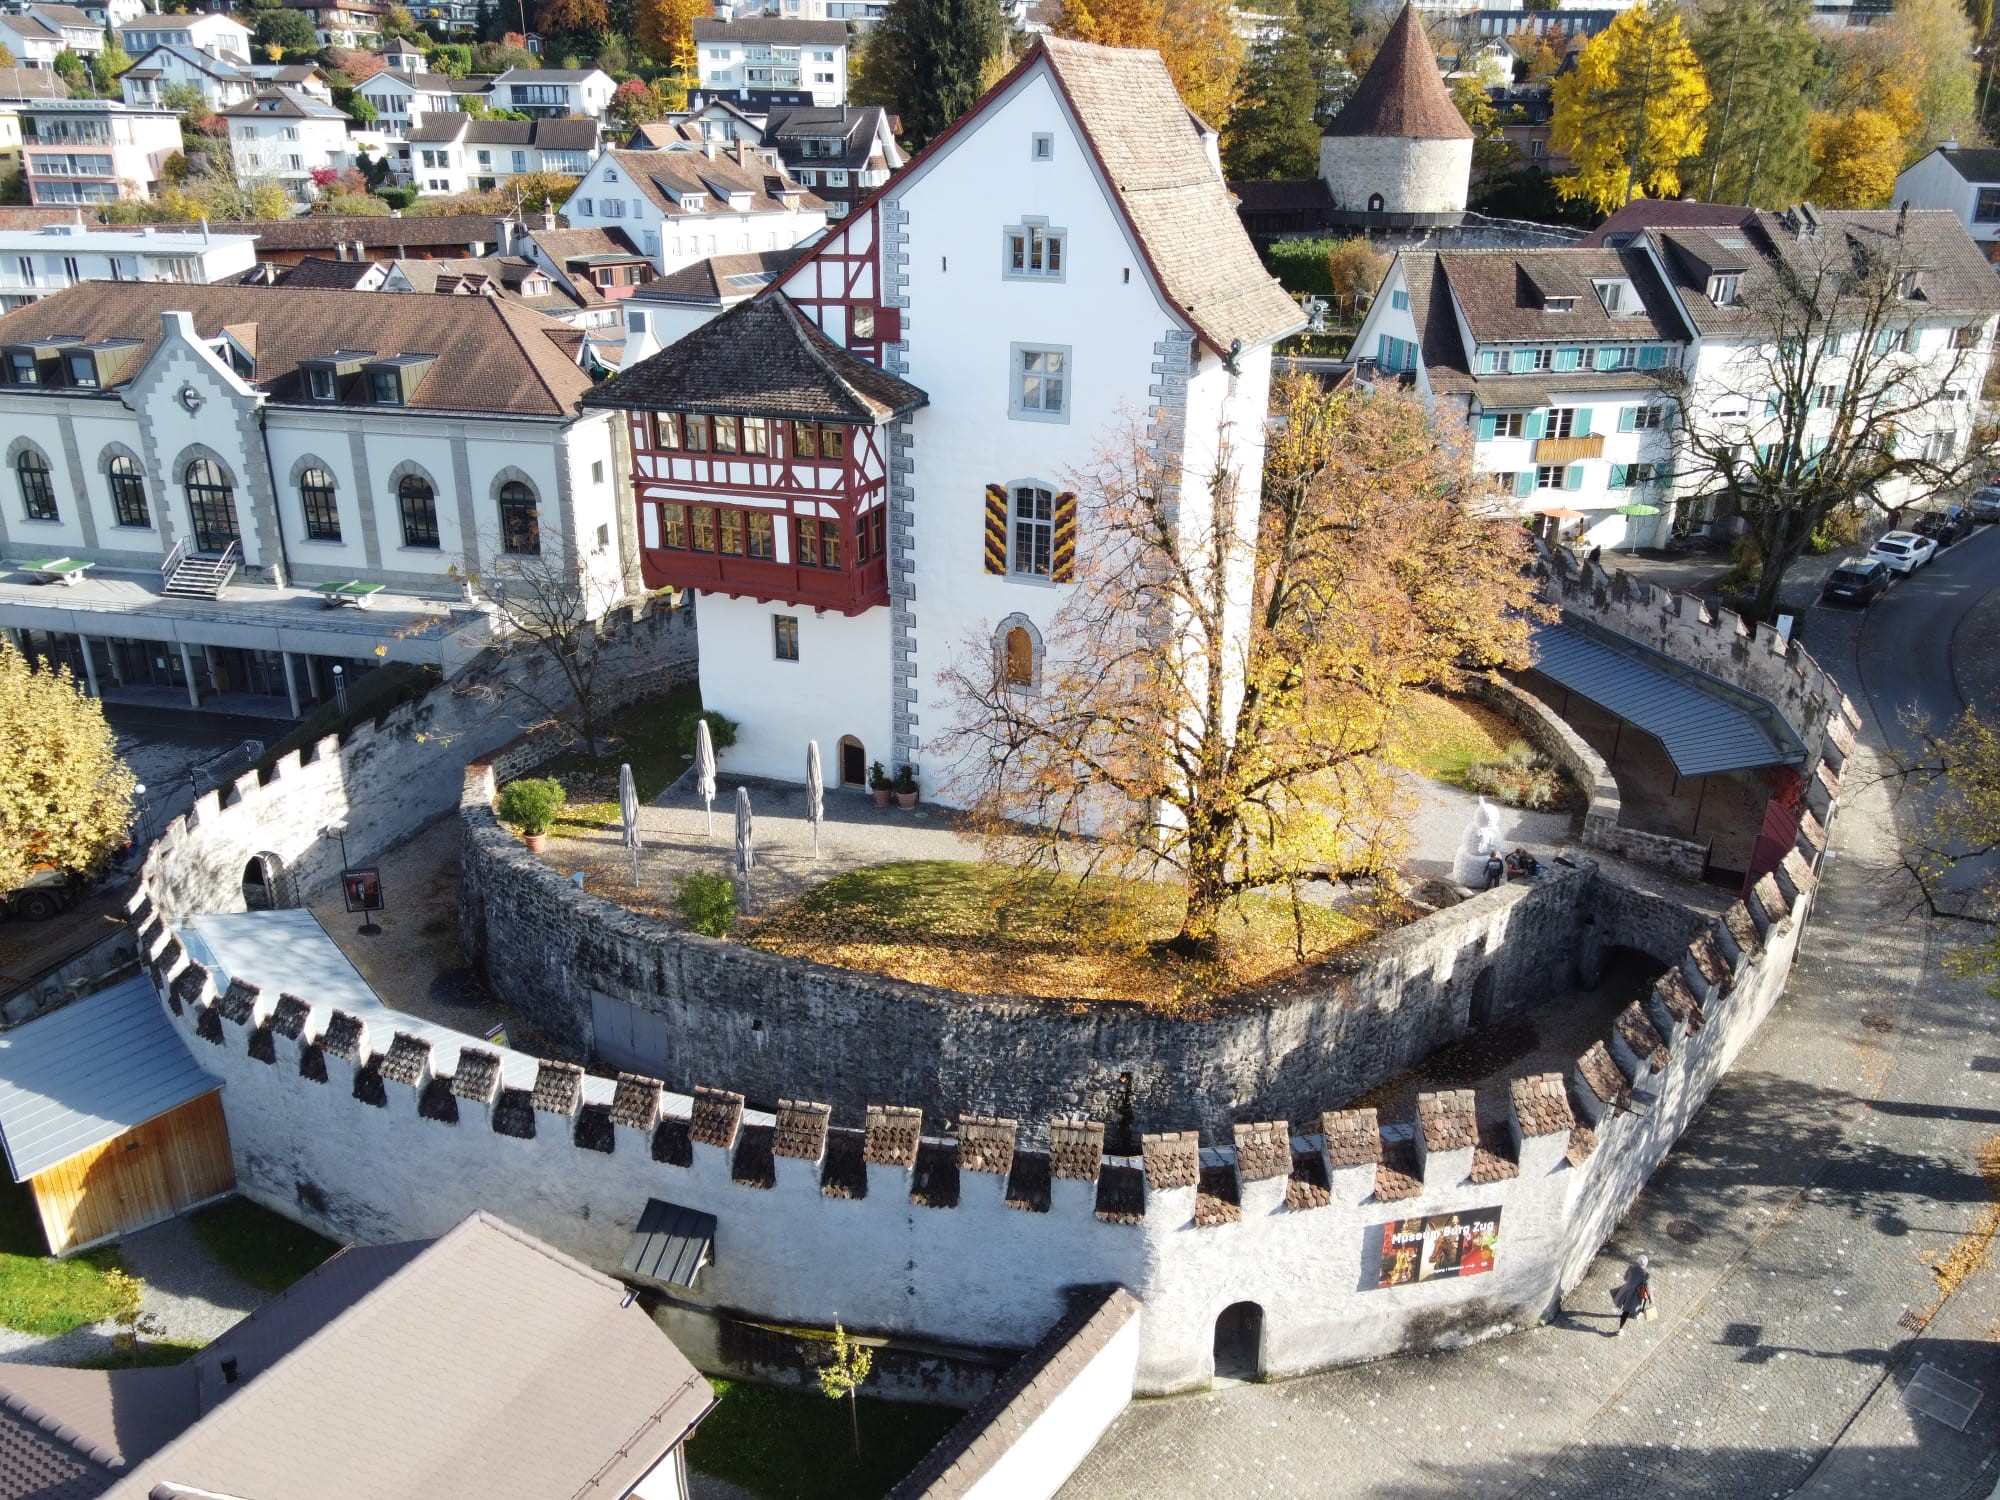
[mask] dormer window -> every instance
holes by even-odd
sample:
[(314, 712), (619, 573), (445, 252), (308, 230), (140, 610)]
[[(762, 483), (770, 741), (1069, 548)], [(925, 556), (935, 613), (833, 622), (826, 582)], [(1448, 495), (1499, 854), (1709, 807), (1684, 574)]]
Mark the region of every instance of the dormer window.
[(374, 404), (396, 406), (404, 404), (401, 372), (394, 369), (375, 368), (368, 371), (370, 398)]
[(330, 366), (316, 365), (307, 367), (308, 392), (310, 399), (316, 402), (333, 402), (337, 396), (337, 385), (335, 372)]
[(1573, 311), (1575, 302), (1574, 296), (1568, 295), (1553, 295), (1545, 297), (1543, 306), (1545, 311), (1555, 313), (1565, 313)]
[(1718, 274), (1711, 277), (1708, 284), (1707, 293), (1709, 300), (1716, 306), (1735, 306), (1738, 300), (1739, 286), (1739, 277), (1735, 274)]
[(699, 193), (689, 193), (682, 196), (679, 200), (679, 205), (683, 211), (691, 213), (700, 213), (706, 211), (706, 195)]
[(10, 350), (7, 354), (7, 370), (10, 383), (18, 385), (36, 385), (40, 383), (36, 359), (32, 350)]
[(100, 385), (94, 356), (86, 352), (68, 356), (68, 383), (75, 387), (94, 389)]
[(1921, 272), (1909, 270), (1900, 277), (1896, 294), (1903, 300), (1913, 300), (1919, 297)]
[(1592, 283), (1607, 315), (1615, 315), (1639, 309), (1631, 284), (1621, 280), (1606, 280)]
[(369, 364), (365, 370), (370, 403), (383, 406), (402, 406), (410, 403), (435, 357), (427, 354), (401, 354)]

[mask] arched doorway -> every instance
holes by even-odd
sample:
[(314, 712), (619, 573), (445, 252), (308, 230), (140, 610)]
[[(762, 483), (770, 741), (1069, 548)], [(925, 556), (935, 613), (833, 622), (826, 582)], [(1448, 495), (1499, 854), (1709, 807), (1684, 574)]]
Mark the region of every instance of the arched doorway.
[(233, 483), (226, 470), (209, 458), (197, 458), (188, 464), (184, 473), (184, 485), (193, 529), (196, 551), (219, 555), (240, 537), (233, 492)]
[(282, 861), (274, 853), (264, 852), (253, 856), (246, 865), (242, 881), (242, 888), (247, 910), (276, 910), (290, 905)]
[(867, 782), (867, 762), (863, 743), (853, 736), (843, 736), (839, 742), (840, 781), (843, 786), (864, 787)]
[(1213, 1370), (1216, 1379), (1259, 1380), (1263, 1373), (1263, 1334), (1261, 1305), (1245, 1301), (1230, 1305), (1218, 1315), (1214, 1329)]

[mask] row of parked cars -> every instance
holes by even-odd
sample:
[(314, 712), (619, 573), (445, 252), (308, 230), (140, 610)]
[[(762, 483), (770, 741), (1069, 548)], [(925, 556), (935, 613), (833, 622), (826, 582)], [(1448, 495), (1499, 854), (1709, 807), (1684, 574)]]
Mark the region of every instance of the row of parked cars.
[(1843, 559), (1829, 576), (1822, 590), (1821, 600), (1865, 606), (1886, 590), (1894, 577), (1911, 575), (1941, 552), (1971, 532), (1975, 524), (2000, 520), (2000, 485), (1979, 490), (1966, 505), (1953, 504), (1920, 513), (1911, 528), (1890, 531), (1879, 538), (1865, 555)]

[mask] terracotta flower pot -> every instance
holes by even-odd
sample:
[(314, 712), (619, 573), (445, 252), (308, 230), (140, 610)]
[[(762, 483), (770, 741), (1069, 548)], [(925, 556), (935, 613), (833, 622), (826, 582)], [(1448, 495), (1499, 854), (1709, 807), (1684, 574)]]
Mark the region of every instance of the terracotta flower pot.
[(918, 803), (918, 792), (899, 792), (895, 794), (897, 804), (901, 809), (908, 810), (913, 809)]
[(885, 807), (890, 803), (891, 791), (887, 788), (872, 789), (873, 803), (879, 807)]
[(524, 841), (529, 851), (538, 854), (544, 850), (547, 840), (547, 834), (533, 833), (524, 835)]

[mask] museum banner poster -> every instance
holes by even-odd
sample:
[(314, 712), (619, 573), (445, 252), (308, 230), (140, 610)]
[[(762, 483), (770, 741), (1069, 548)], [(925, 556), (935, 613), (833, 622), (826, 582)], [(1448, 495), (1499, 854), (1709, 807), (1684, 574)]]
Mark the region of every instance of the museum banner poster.
[(1377, 1289), (1479, 1274), (1493, 1269), (1502, 1209), (1495, 1207), (1390, 1221), (1382, 1225)]

